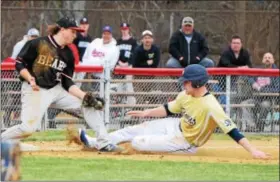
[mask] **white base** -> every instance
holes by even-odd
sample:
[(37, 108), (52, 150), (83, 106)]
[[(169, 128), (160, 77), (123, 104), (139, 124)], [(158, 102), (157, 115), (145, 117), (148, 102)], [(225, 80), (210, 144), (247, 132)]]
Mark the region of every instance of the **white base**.
[(25, 152), (30, 151), (38, 151), (41, 149), (39, 147), (29, 144), (24, 143), (20, 143), (20, 147), (21, 151)]

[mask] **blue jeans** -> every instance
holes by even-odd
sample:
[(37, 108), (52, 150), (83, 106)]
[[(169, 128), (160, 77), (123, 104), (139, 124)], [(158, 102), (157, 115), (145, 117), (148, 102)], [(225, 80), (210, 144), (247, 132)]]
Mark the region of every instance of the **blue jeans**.
[[(166, 67), (171, 68), (182, 68), (182, 67), (178, 60), (173, 57), (171, 57), (167, 62)], [(215, 66), (214, 61), (206, 57), (205, 57), (197, 64), (199, 64), (207, 68), (212, 67), (214, 67)]]

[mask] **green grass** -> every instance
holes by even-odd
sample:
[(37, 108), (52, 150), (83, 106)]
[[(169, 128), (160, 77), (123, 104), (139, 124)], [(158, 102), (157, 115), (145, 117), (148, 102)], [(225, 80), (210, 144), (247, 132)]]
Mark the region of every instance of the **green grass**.
[(228, 164), (197, 163), (193, 162), (181, 162), (159, 161), (142, 161), (128, 160), (106, 159), (77, 159), (48, 157), (23, 157), (22, 162), (22, 180), (33, 180), (37, 181), (42, 180), (123, 180), (201, 180), (219, 180), (223, 181), (228, 180), (251, 180), (255, 181), (266, 180), (279, 180), (279, 165), (274, 165)]
[[(96, 180), (118, 180), (122, 181), (127, 180), (218, 180), (222, 181), (229, 180), (251, 180), (255, 181), (266, 180), (279, 180), (279, 165), (237, 164), (212, 163), (190, 162), (153, 161), (141, 161), (117, 159), (108, 159), (102, 158), (98, 159), (92, 158), (85, 159), (81, 158), (77, 159), (71, 158), (43, 157), (35, 156), (23, 156), (21, 165), (22, 167), (22, 180), (33, 180), (37, 181), (42, 180)], [(35, 133), (24, 141), (54, 141), (65, 140), (66, 132), (65, 130), (60, 130), (56, 131), (51, 131)], [(256, 135), (250, 135), (246, 137), (252, 140), (269, 140), (277, 137)], [(231, 140), (227, 135), (221, 134), (215, 134), (211, 139), (220, 140)], [(93, 135), (92, 130), (88, 134)]]
[[(58, 141), (65, 140), (66, 138), (66, 131), (64, 130), (49, 130), (51, 131), (41, 132), (37, 132), (35, 133), (30, 137), (24, 140), (25, 141)], [(244, 135), (250, 140), (268, 140), (278, 138), (279, 140), (279, 136), (258, 135), (252, 135), (252, 134), (250, 135)], [(220, 140), (231, 140), (228, 135), (222, 134), (214, 134), (211, 139)], [(92, 136), (94, 135), (93, 131), (92, 130), (88, 130), (87, 133)]]

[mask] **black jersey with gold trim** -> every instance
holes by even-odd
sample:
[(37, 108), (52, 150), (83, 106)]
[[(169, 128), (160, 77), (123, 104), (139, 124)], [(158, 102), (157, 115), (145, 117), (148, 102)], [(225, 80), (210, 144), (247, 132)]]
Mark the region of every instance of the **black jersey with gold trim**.
[(74, 57), (71, 49), (67, 46), (62, 47), (58, 45), (58, 44), (53, 37), (49, 35), (49, 36), (38, 38), (27, 42), (23, 48), (16, 59), (16, 67), (19, 72), (23, 69), (27, 68), (31, 75), (35, 77), (36, 83), (40, 87), (49, 89), (55, 86), (60, 82), (61, 82), (63, 86), (66, 90), (75, 83), (68, 77), (72, 78), (74, 70)]

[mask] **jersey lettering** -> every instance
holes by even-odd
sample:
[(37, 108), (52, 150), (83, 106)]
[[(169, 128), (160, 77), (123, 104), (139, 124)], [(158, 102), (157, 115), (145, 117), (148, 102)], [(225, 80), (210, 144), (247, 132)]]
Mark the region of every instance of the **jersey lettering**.
[(46, 66), (51, 67), (60, 71), (63, 71), (66, 66), (67, 66), (65, 62), (64, 62), (57, 57), (53, 58), (52, 56), (48, 55), (49, 56), (43, 55), (39, 55), (37, 60), (38, 60), (37, 62), (38, 64)]
[(61, 81), (61, 72), (57, 72), (56, 75), (56, 79), (57, 81)]
[(51, 66), (51, 63), (53, 59), (53, 57), (49, 55), (48, 56), (44, 55), (39, 55), (38, 58), (38, 64), (44, 65), (47, 66)]
[(225, 113), (223, 109), (214, 96), (210, 94), (198, 99), (186, 94), (184, 90), (177, 96), (176, 100), (172, 101), (168, 103), (168, 108), (170, 112), (175, 113), (182, 113), (181, 122), (181, 128), (184, 136), (189, 143), (196, 146), (202, 146), (210, 137), (217, 127), (221, 128), (224, 133), (229, 133), (233, 128), (237, 128), (235, 124)]
[(51, 66), (51, 67), (60, 71), (64, 71), (62, 70), (67, 66), (66, 63), (64, 63), (61, 59), (60, 61), (58, 57), (56, 57), (52, 65)]
[(132, 45), (128, 44), (121, 44), (120, 46), (119, 44), (119, 49), (122, 50), (124, 50), (131, 51), (132, 47)]
[(148, 53), (148, 58), (151, 59), (155, 58), (154, 57), (154, 53), (150, 53), (149, 55)]
[(92, 56), (95, 57), (105, 57), (105, 53), (102, 52), (95, 49), (92, 51)]
[(130, 58), (131, 52), (129, 51), (125, 51), (125, 52), (124, 56), (127, 58)]
[(231, 125), (231, 121), (229, 120), (225, 120), (224, 122), (226, 127), (232, 126)]
[(196, 120), (185, 112), (183, 115), (183, 119), (185, 123), (186, 122), (189, 126), (194, 126), (196, 124)]

